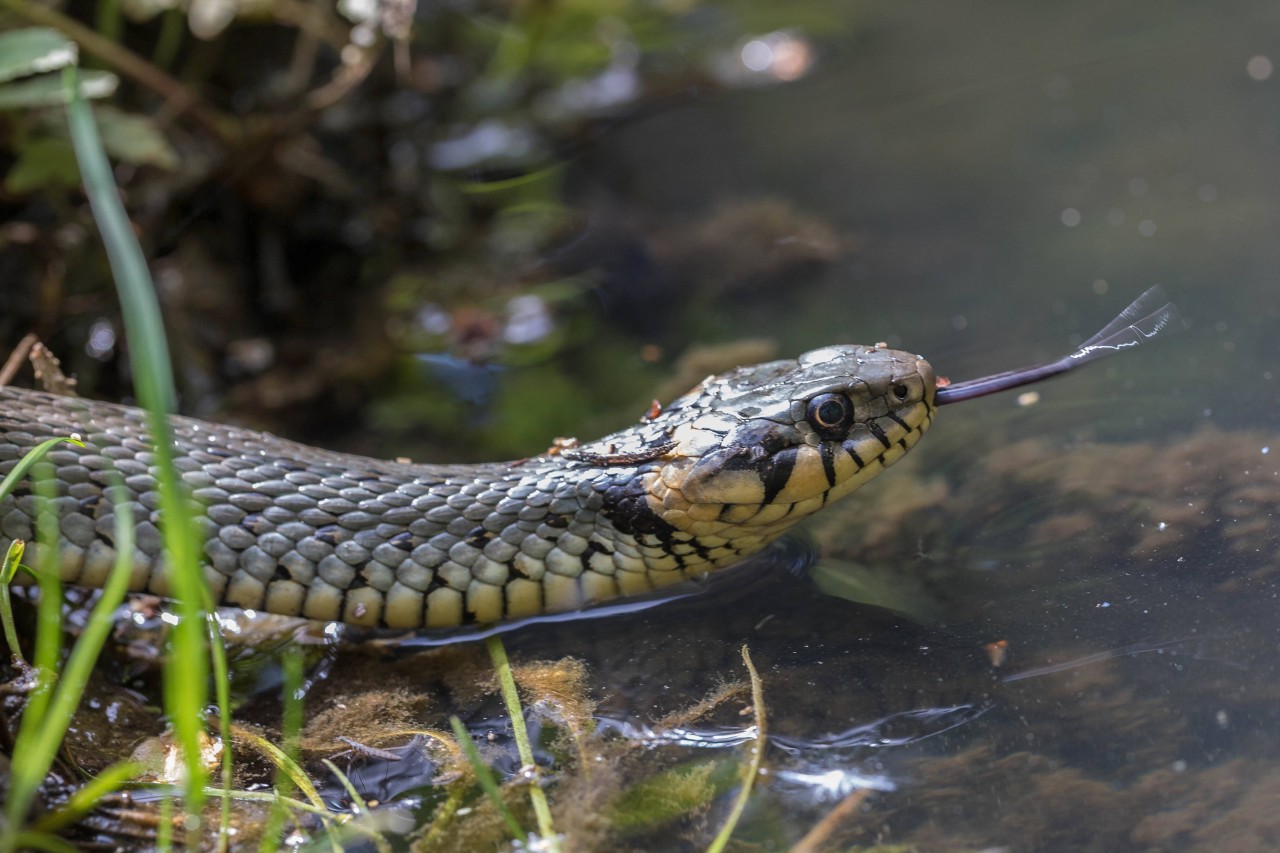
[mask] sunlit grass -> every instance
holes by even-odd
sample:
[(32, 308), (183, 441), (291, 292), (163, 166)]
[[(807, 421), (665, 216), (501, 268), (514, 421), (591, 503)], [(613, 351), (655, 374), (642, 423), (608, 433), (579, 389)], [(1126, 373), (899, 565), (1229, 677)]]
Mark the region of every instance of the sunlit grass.
[[(61, 586), (58, 575), (57, 520), (53, 513), (51, 472), (36, 468), (35, 487), (40, 499), (37, 505), (39, 560), (35, 570), (40, 589), (34, 661), (37, 680), (26, 705), (14, 744), (5, 809), (6, 832), (0, 834), (0, 850), (17, 850), (32, 843), (32, 832), (19, 832), (43, 781), (52, 766), (112, 626), (112, 615), (126, 595), (132, 566), (134, 521), (118, 477), (107, 494), (114, 504), (116, 559), (100, 596), (64, 664), (59, 666), (61, 631)], [(108, 767), (87, 795), (75, 798), (43, 819), (34, 834), (48, 833), (68, 823), (90, 808), (95, 800), (134, 775), (136, 768), (126, 762)], [(6, 582), (5, 618), (12, 621), (8, 609)]]
[[(175, 401), (168, 355), (153, 286), (141, 251), (120, 201), (90, 110), (79, 94), (74, 68), (64, 73), (69, 125), (88, 196), (103, 237), (121, 297), (138, 395), (148, 410), (156, 457), (166, 554), (181, 617), (173, 635), (165, 672), (166, 708), (184, 755), (187, 813), (198, 816), (203, 798), (204, 774), (198, 740), (203, 730), (209, 668), (205, 645), (205, 593), (191, 514), (172, 463), (171, 437), (166, 418)], [(58, 575), (58, 523), (50, 508), (54, 490), (47, 477), (37, 475), (39, 563), (35, 570), (40, 588), (33, 659), (38, 681), (27, 702), (14, 747), (5, 812), (7, 830), (0, 838), (0, 851), (36, 844), (32, 832), (19, 830), (56, 755), (126, 590), (134, 557), (134, 520), (119, 486), (107, 490), (114, 504), (116, 561), (106, 585), (65, 665), (59, 667), (61, 632), (61, 586)], [(60, 828), (130, 776), (132, 768), (122, 765), (110, 768), (61, 810), (41, 821), (40, 829)], [(38, 458), (64, 439), (51, 439), (23, 459), (0, 488), (11, 488), (28, 474)], [(225, 725), (227, 714), (226, 664), (225, 657), (215, 660), (221, 679), (217, 691)], [(5, 638), (16, 649), (17, 636), (8, 619)], [(230, 780), (230, 764), (224, 764), (224, 783)], [(197, 829), (198, 821), (187, 820), (188, 828)]]
[(319, 802), (319, 796), (297, 762), (299, 754), (298, 745), (303, 723), (302, 676), (302, 657), (296, 646), (285, 648), (281, 661), (282, 675), (282, 714), (281, 739), (285, 747), (281, 748), (263, 741), (260, 745), (276, 765), (276, 777), (274, 789), (277, 795), (259, 847), (260, 853), (268, 853), (278, 848), (278, 836), (289, 815), (284, 802), (293, 792), (293, 788), (300, 788), (314, 802)]
[(24, 671), (29, 666), (22, 654), (13, 617), (10, 586), (20, 566), (25, 550), (25, 541), (15, 539), (10, 545), (0, 566), (0, 626), (12, 659)]
[[(12, 655), (24, 666), (28, 665), (22, 656), (13, 620), (9, 587), (20, 566), (26, 543), (18, 540), (12, 543), (6, 554), (0, 574), (0, 619), (6, 641)], [(40, 443), (25, 455), (0, 483), (0, 497), (10, 494), (28, 474), (33, 466), (53, 449), (64, 442), (76, 444), (83, 447), (83, 443), (76, 439), (70, 437), (49, 439)]]
[(541, 785), (540, 773), (534, 758), (516, 685), (505, 648), (499, 636), (495, 635), (484, 640), (497, 674), (501, 692), (512, 725), (513, 733), (523, 772), (529, 775), (528, 793), (533, 807), (543, 845), (549, 853), (556, 853), (560, 850), (559, 840), (553, 826), (548, 801)]
[(179, 619), (172, 633), (170, 659), (164, 678), (165, 707), (185, 760), (186, 809), (198, 827), (206, 773), (200, 761), (200, 736), (204, 729), (204, 709), (208, 694), (209, 663), (206, 653), (205, 625), (207, 592), (199, 562), (200, 546), (184, 489), (173, 463), (172, 432), (166, 417), (173, 411), (176, 399), (168, 349), (154, 287), (146, 262), (120, 198), (89, 106), (79, 94), (75, 67), (63, 70), (71, 137), (95, 220), (101, 232), (120, 300), (126, 333), (129, 343), (135, 392), (147, 413), (159, 490), (165, 558)]

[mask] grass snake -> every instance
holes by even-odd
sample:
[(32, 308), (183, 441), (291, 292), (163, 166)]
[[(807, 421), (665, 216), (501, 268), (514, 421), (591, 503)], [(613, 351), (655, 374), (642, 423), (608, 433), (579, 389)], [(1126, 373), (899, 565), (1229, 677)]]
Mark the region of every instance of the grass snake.
[[(318, 449), (251, 430), (174, 416), (176, 467), (190, 491), (205, 543), (205, 575), (216, 603), (280, 614), (390, 628), (448, 628), (574, 610), (591, 603), (650, 591), (742, 561), (821, 508), (852, 492), (909, 451), (931, 425), (938, 405), (1031, 382), (1151, 337), (1168, 323), (1175, 311), (1154, 288), (1074, 353), (1056, 362), (940, 388), (932, 367), (922, 357), (876, 345), (832, 345), (786, 360), (735, 369), (712, 378), (630, 427), (590, 443), (565, 442), (536, 457), (504, 463), (438, 465), (385, 461)], [(54, 465), (61, 574), (66, 583), (100, 587), (115, 560), (113, 507), (105, 492), (110, 469), (122, 474), (137, 524), (131, 589), (167, 596), (171, 589), (158, 529), (158, 490), (144, 411), (135, 408), (8, 387), (0, 389), (0, 474), (7, 473), (31, 447), (52, 436), (79, 434), (86, 447), (61, 446), (46, 457)], [(27, 484), (0, 500), (0, 548), (13, 539), (34, 540), (37, 499)]]

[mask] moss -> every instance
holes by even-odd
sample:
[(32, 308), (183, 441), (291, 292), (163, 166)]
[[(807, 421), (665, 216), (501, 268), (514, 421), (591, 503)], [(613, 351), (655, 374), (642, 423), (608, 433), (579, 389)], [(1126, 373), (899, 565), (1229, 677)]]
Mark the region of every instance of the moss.
[(711, 778), (716, 766), (711, 763), (700, 763), (673, 768), (634, 785), (619, 798), (611, 813), (611, 822), (616, 832), (625, 837), (650, 832), (705, 809), (718, 792)]

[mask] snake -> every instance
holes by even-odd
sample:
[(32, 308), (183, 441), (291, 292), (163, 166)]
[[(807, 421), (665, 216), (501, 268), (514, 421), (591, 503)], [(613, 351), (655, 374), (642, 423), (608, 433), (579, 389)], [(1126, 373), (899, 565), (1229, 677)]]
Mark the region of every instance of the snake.
[[(384, 460), (320, 449), (251, 429), (171, 416), (174, 463), (203, 541), (203, 574), (216, 605), (378, 628), (452, 629), (571, 611), (612, 599), (648, 593), (737, 564), (765, 548), (801, 521), (855, 491), (909, 452), (931, 426), (940, 405), (1033, 382), (1152, 337), (1176, 316), (1172, 303), (1149, 310), (1163, 295), (1154, 287), (1072, 354), (1054, 362), (955, 384), (942, 382), (924, 357), (879, 344), (826, 346), (789, 359), (736, 368), (707, 379), (665, 407), (652, 406), (638, 422), (595, 441), (560, 440), (539, 456), (499, 463), (431, 464)], [(173, 581), (162, 547), (158, 469), (144, 409), (12, 387), (0, 390), (0, 474), (8, 474), (33, 447), (51, 437), (75, 435), (82, 444), (61, 444), (44, 457), (53, 469), (58, 571), (64, 583), (101, 588), (116, 562), (116, 500), (127, 500), (135, 523), (133, 554), (126, 554), (131, 590), (171, 598)], [(0, 546), (35, 539), (40, 498), (28, 479), (0, 500)], [(123, 479), (123, 493), (109, 490), (113, 479)]]

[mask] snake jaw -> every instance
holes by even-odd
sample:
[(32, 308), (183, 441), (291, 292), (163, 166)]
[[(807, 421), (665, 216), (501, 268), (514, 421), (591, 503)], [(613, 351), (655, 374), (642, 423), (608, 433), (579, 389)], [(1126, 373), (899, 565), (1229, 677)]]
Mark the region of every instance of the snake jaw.
[(683, 474), (677, 487), (685, 500), (691, 504), (714, 505), (739, 504), (759, 504), (764, 502), (765, 494), (763, 484), (755, 467), (758, 462), (752, 459), (753, 454), (749, 448), (737, 446), (720, 449), (704, 454)]

